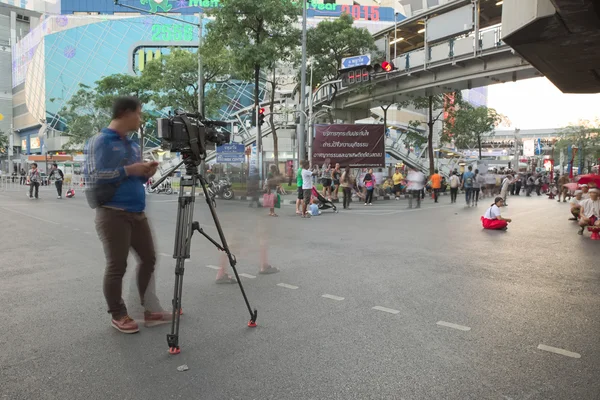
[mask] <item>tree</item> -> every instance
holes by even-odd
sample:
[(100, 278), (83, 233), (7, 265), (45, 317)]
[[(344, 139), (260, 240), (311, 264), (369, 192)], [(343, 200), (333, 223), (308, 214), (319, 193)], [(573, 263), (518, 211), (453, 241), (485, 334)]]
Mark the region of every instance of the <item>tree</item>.
[(354, 19), (348, 14), (344, 12), (339, 18), (321, 21), (316, 27), (312, 28), (307, 31), (307, 56), (313, 59), (311, 66), (313, 69), (313, 87), (320, 83), (335, 79), (338, 75), (338, 71), (342, 66), (341, 62), (344, 57), (359, 55), (369, 53), (375, 53), (377, 50), (373, 37), (366, 28), (358, 28), (353, 25)]
[[(150, 98), (158, 110), (166, 109), (171, 110), (179, 109), (188, 112), (198, 112), (198, 57), (196, 53), (174, 48), (170, 53), (148, 63), (141, 75), (140, 80), (141, 86), (151, 88)], [(224, 82), (228, 79), (229, 63), (226, 58), (227, 50), (222, 46), (217, 46), (211, 41), (205, 43), (201, 50), (203, 65), (204, 114), (209, 117), (216, 117), (219, 109), (226, 101), (223, 87), (219, 84)]]
[(482, 159), (481, 144), (482, 137), (492, 136), (496, 127), (503, 122), (507, 121), (506, 117), (498, 113), (495, 109), (484, 106), (474, 107), (470, 103), (462, 102), (458, 106), (449, 110), (449, 115), (452, 122), (446, 124), (441, 137), (443, 142), (449, 142), (453, 140), (458, 148), (467, 148), (477, 146), (479, 150), (479, 159)]
[[(300, 33), (296, 26), (300, 9), (300, 3), (293, 0), (259, 0), (250, 2), (246, 0), (220, 0), (220, 7), (213, 10), (214, 21), (208, 24), (209, 36), (219, 37), (231, 52), (231, 57), (236, 70), (242, 78), (250, 79), (253, 75), (254, 83), (254, 100), (255, 110), (260, 106), (259, 89), (261, 69), (273, 69), (277, 61), (285, 61), (291, 59), (294, 54), (299, 43)], [(275, 161), (278, 162), (277, 133), (273, 131)], [(261, 139), (257, 136), (257, 141)]]
[[(64, 134), (70, 138), (65, 146), (68, 149), (79, 147), (87, 140), (110, 122), (110, 110), (102, 107), (98, 105), (97, 100), (98, 95), (92, 87), (80, 83), (78, 91), (70, 98), (58, 113), (58, 122), (65, 126)], [(51, 102), (57, 99), (50, 99)]]
[[(428, 118), (426, 124), (428, 128), (427, 139), (428, 148), (429, 170), (431, 176), (434, 172), (435, 167), (434, 160), (434, 154), (433, 137), (434, 127), (437, 122), (450, 114), (444, 112), (450, 109), (458, 107), (462, 102), (462, 97), (459, 91), (454, 93), (441, 94), (418, 97), (400, 104), (399, 107), (406, 107), (410, 105), (417, 109), (425, 109), (428, 113)], [(423, 143), (425, 140), (419, 140), (416, 128), (423, 124), (420, 120), (409, 121), (409, 125), (412, 129), (411, 138), (415, 141)]]
[(8, 135), (5, 134), (4, 131), (0, 130), (0, 153), (5, 153), (7, 152), (7, 148), (9, 145), (9, 140)]
[(594, 121), (584, 120), (580, 120), (575, 124), (571, 124), (559, 130), (558, 134), (559, 138), (555, 145), (558, 150), (566, 150), (569, 146), (573, 146), (577, 147), (578, 156), (580, 161), (579, 166), (582, 172), (586, 161), (591, 162), (597, 161), (600, 156), (600, 118), (596, 118)]

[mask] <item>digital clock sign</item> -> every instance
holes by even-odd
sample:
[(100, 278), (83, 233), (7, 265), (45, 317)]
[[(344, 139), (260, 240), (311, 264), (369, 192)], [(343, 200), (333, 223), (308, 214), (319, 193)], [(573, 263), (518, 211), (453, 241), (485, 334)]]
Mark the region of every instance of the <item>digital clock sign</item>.
[(195, 39), (194, 32), (194, 28), (192, 25), (180, 24), (152, 24), (152, 32), (151, 41), (191, 41)]

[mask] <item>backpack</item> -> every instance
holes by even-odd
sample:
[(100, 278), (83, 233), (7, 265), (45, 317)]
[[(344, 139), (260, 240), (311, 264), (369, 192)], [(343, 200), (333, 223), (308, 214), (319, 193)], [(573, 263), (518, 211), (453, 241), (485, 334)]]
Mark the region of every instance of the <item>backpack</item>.
[(465, 182), (467, 186), (468, 184), (470, 187), (473, 183), (473, 179), (472, 176), (468, 176), (470, 177), (467, 177)]

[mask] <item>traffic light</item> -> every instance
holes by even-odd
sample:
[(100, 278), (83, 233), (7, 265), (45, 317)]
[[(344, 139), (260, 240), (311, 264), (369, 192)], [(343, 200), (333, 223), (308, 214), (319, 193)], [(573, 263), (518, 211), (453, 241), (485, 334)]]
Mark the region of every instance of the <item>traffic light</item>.
[(375, 74), (384, 72), (387, 73), (394, 71), (396, 69), (393, 63), (388, 61), (384, 61), (379, 64), (374, 65), (373, 67), (373, 71)]
[[(258, 121), (261, 126), (263, 125), (265, 118), (265, 108), (259, 108), (258, 111)], [(254, 109), (252, 113), (251, 120), (251, 126), (257, 126), (257, 117), (255, 109)]]

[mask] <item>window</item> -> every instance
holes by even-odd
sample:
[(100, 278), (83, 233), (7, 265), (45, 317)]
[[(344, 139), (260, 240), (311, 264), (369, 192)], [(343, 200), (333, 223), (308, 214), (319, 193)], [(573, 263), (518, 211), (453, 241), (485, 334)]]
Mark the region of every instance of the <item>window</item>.
[(30, 22), (30, 17), (28, 16), (17, 14), (16, 19), (18, 21), (26, 22)]

